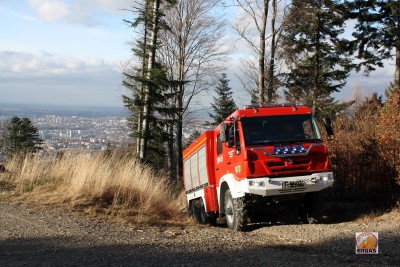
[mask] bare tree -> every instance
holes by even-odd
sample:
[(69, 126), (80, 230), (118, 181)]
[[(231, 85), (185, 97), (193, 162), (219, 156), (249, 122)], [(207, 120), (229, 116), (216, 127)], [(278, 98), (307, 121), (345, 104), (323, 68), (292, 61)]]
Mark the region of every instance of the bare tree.
[(184, 117), (193, 98), (208, 87), (209, 78), (223, 70), (223, 68), (220, 63), (224, 61), (227, 52), (222, 43), (224, 35), (225, 22), (221, 17), (217, 18), (211, 14), (216, 7), (220, 0), (178, 0), (174, 7), (165, 12), (165, 20), (171, 30), (160, 33), (160, 37), (161, 47), (158, 55), (160, 59), (169, 69), (170, 80), (175, 81), (175, 95), (176, 99), (174, 104), (177, 108), (176, 117), (176, 134), (177, 176), (182, 177), (182, 133)]
[[(245, 61), (245, 72), (242, 71), (244, 76), (241, 80), (248, 85), (254, 75), (254, 67), (249, 69), (250, 66), (257, 65), (257, 79), (252, 82), (257, 85), (258, 100), (258, 104), (272, 103), (277, 86), (276, 83), (276, 62), (279, 38), (280, 33), (283, 25), (278, 21), (278, 15), (284, 16), (284, 9), (279, 10), (279, 1), (275, 0), (236, 0), (235, 2), (244, 13), (242, 16), (238, 17), (232, 27), (240, 37), (247, 45), (255, 57), (248, 57)], [(271, 25), (271, 29), (268, 33), (268, 21)], [(253, 64), (256, 58), (257, 64)], [(272, 11), (269, 9), (272, 5)], [(269, 20), (269, 15), (272, 18)], [(265, 95), (268, 98), (265, 100)]]

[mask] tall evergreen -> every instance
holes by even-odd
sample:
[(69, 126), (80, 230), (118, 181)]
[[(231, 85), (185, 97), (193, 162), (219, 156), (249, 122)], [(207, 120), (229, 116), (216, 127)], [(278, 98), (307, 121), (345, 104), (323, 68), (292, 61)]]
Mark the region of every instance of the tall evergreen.
[(6, 132), (1, 143), (2, 150), (6, 157), (11, 157), (17, 154), (22, 153), (32, 153), (36, 152), (41, 149), (41, 145), (43, 142), (39, 137), (38, 129), (36, 128), (28, 118), (21, 118), (14, 116), (10, 121), (7, 127)]
[(367, 73), (371, 71), (375, 70), (376, 66), (383, 67), (383, 60), (389, 59), (395, 57), (395, 85), (399, 95), (400, 101), (400, 0), (355, 0), (351, 1), (346, 1), (346, 9), (348, 18), (356, 20), (355, 29), (353, 36), (355, 37), (353, 50), (357, 52), (357, 58), (361, 60), (359, 67), (364, 66)]
[(344, 31), (345, 20), (342, 16), (342, 13), (338, 1), (332, 0), (294, 0), (289, 10), (289, 14), (285, 23), (283, 35), (283, 42), (284, 56), (288, 65), (289, 71), (286, 75), (285, 89), (285, 96), (287, 101), (309, 105), (315, 113), (322, 113), (333, 112), (338, 108), (330, 94), (337, 92), (344, 86), (352, 66), (347, 50), (348, 41), (339, 37)]
[(135, 141), (136, 151), (139, 156), (140, 150), (143, 139), (143, 133), (142, 129), (144, 106), (144, 96), (146, 83), (148, 50), (148, 43), (151, 17), (150, 8), (151, 0), (144, 0), (141, 4), (137, 3), (138, 5), (134, 11), (137, 15), (132, 21), (128, 20), (123, 20), (130, 28), (137, 29), (138, 37), (135, 44), (131, 49), (134, 57), (139, 64), (132, 66), (128, 66), (123, 73), (123, 80), (122, 84), (130, 91), (130, 95), (123, 95), (123, 99), (124, 105), (130, 113), (128, 120), (128, 125), (131, 129), (131, 133), (130, 135)]
[(395, 83), (391, 82), (390, 83), (386, 89), (385, 88), (384, 94), (387, 100), (388, 100), (396, 96), (397, 90)]
[(232, 96), (232, 92), (229, 86), (229, 81), (227, 77), (226, 73), (223, 73), (219, 79), (218, 85), (215, 90), (217, 97), (213, 97), (213, 102), (211, 105), (213, 112), (208, 114), (214, 121), (210, 123), (213, 125), (217, 125), (220, 123), (238, 108)]
[(130, 27), (141, 29), (141, 35), (137, 38), (135, 46), (131, 49), (138, 64), (126, 69), (122, 76), (124, 76), (123, 85), (130, 91), (130, 95), (123, 95), (123, 101), (125, 106), (131, 114), (128, 120), (131, 131), (131, 135), (134, 139), (137, 152), (141, 159), (159, 166), (161, 162), (165, 162), (165, 142), (173, 137), (166, 129), (171, 122), (167, 105), (166, 104), (170, 103), (171, 95), (168, 89), (173, 85), (168, 80), (166, 74), (166, 68), (156, 60), (156, 52), (158, 48), (158, 44), (157, 35), (159, 30), (166, 30), (164, 21), (162, 20), (163, 14), (162, 9), (167, 7), (167, 5), (160, 6), (162, 2), (169, 3), (174, 1), (146, 0), (137, 9), (137, 17), (132, 21), (124, 20)]

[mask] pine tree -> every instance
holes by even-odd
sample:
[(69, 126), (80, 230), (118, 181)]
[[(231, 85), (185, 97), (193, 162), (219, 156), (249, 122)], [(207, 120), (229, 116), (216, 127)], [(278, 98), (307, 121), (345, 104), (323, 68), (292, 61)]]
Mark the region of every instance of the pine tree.
[(347, 50), (348, 41), (339, 37), (344, 31), (344, 20), (336, 0), (294, 0), (290, 9), (288, 18), (285, 22), (285, 26), (283, 34), (283, 44), (286, 61), (288, 63), (289, 71), (286, 75), (286, 85), (285, 97), (289, 102), (305, 104), (310, 106), (314, 112), (318, 111), (322, 113), (326, 113), (325, 106), (334, 111), (335, 103), (330, 95), (335, 92), (337, 92), (344, 86), (352, 66)]
[[(128, 69), (123, 73), (124, 77), (123, 84), (131, 93), (130, 95), (124, 95), (123, 100), (125, 107), (129, 110), (131, 114), (128, 120), (131, 131), (131, 136), (135, 139), (137, 153), (142, 160), (160, 166), (159, 164), (165, 156), (165, 143), (167, 138), (171, 139), (169, 133), (166, 129), (166, 122), (171, 123), (168, 108), (165, 104), (170, 102), (171, 96), (168, 89), (173, 85), (168, 80), (166, 74), (166, 68), (156, 60), (156, 54), (158, 47), (158, 41), (157, 37), (160, 30), (166, 30), (166, 26), (163, 20), (163, 8), (168, 8), (168, 3), (172, 3), (175, 1), (145, 0), (141, 6), (136, 10), (138, 14), (137, 18), (132, 21), (124, 20), (130, 26), (134, 28), (139, 27), (142, 31), (142, 35), (137, 39), (136, 44), (132, 51), (139, 64)], [(161, 6), (162, 2), (166, 4)]]
[(214, 114), (209, 113), (209, 115), (214, 121), (210, 125), (218, 125), (232, 113), (237, 110), (237, 106), (232, 96), (231, 88), (229, 86), (229, 81), (227, 77), (226, 73), (223, 73), (215, 90), (217, 97), (213, 97), (214, 102), (211, 105)]
[(383, 100), (381, 95), (380, 97), (375, 91), (371, 97), (366, 97), (359, 106), (356, 107), (355, 114), (356, 117), (362, 117), (366, 118), (367, 117), (374, 116), (379, 113), (380, 109), (384, 106)]
[(395, 57), (395, 85), (398, 92), (400, 101), (400, 0), (354, 0), (352, 1), (346, 1), (346, 9), (348, 18), (356, 20), (355, 30), (353, 34), (355, 38), (353, 51), (357, 52), (357, 58), (361, 60), (359, 67), (364, 66), (367, 73), (376, 69), (376, 66), (383, 67), (383, 60)]
[(38, 129), (34, 126), (33, 126), (31, 121), (27, 118), (19, 119), (21, 118), (14, 116), (10, 121), (5, 135), (2, 141), (1, 140), (3, 151), (6, 157), (11, 157), (18, 154), (23, 153), (34, 153), (41, 149), (40, 145), (44, 142), (39, 138)]
[(386, 88), (384, 93), (387, 100), (388, 100), (396, 96), (396, 93), (397, 91), (395, 83), (391, 82), (390, 83), (387, 88)]

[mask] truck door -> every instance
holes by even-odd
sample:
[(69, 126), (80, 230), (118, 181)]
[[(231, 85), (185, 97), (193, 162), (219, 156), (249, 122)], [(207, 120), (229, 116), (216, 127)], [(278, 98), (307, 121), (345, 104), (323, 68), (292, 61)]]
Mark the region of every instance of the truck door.
[(224, 163), (224, 157), (223, 148), (225, 145), (226, 144), (221, 141), (221, 136), (220, 132), (216, 132), (215, 139), (216, 144), (215, 145), (215, 152), (214, 150), (215, 156), (215, 177), (217, 186), (218, 186), (220, 178), (226, 173), (226, 169)]
[(242, 163), (242, 159), (241, 142), (238, 125), (237, 121), (227, 125), (227, 142), (221, 142), (221, 133), (217, 132), (216, 139), (216, 166), (216, 174), (217, 184), (219, 183), (219, 179), (225, 174), (230, 173), (234, 174), (238, 177), (242, 177), (243, 170)]

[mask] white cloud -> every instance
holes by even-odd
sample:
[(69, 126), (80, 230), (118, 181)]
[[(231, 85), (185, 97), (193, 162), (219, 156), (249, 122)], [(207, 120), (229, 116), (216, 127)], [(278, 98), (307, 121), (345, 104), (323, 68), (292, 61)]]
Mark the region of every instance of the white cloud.
[(57, 22), (62, 21), (67, 23), (80, 24), (89, 26), (99, 24), (103, 15), (117, 13), (124, 9), (129, 9), (132, 4), (132, 0), (69, 0), (71, 1), (63, 0), (28, 0), (37, 17), (47, 22)]
[(122, 9), (129, 9), (132, 5), (134, 1), (128, 0), (97, 0), (93, 1), (94, 3), (94, 5), (108, 13), (113, 13), (117, 12)]
[(104, 60), (96, 58), (83, 59), (67, 58), (60, 57), (49, 53), (43, 52), (39, 55), (36, 55), (28, 53), (23, 53), (11, 51), (0, 52), (0, 77), (18, 77), (23, 76), (38, 77), (76, 73), (82, 74), (83, 73), (90, 73), (99, 72), (107, 70), (114, 72), (118, 71), (117, 64), (104, 62)]
[(0, 51), (0, 93), (1, 97), (0, 102), (7, 103), (25, 103), (72, 105), (122, 106), (121, 97), (123, 93), (123, 89), (121, 85), (121, 76), (119, 68), (116, 64), (97, 58), (79, 59), (59, 56), (45, 52), (38, 54), (24, 53), (12, 51)]
[(51, 22), (63, 20), (68, 14), (69, 10), (67, 4), (62, 0), (29, 0), (30, 4), (37, 16), (41, 18), (47, 22)]

